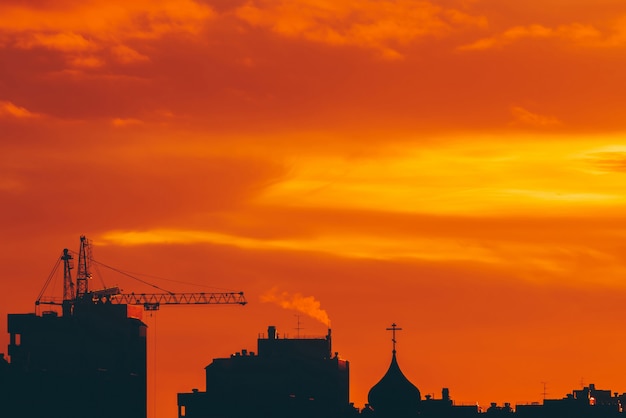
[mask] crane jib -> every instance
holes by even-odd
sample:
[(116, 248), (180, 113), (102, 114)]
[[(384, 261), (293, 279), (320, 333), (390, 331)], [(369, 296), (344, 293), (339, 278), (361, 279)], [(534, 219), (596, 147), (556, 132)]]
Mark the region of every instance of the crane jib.
[(171, 293), (137, 294), (133, 293), (127, 294), (122, 293), (109, 296), (106, 301), (112, 303), (118, 304), (143, 305), (146, 310), (157, 310), (160, 305), (185, 304), (234, 304), (245, 305), (247, 302), (243, 292), (224, 292), (222, 293)]

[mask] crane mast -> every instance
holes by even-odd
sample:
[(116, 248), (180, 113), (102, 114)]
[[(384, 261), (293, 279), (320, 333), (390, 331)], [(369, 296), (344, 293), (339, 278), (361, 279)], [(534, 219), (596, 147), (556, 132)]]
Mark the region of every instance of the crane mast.
[(91, 279), (90, 265), (91, 257), (91, 246), (89, 240), (84, 236), (80, 236), (80, 243), (77, 275), (76, 282), (76, 299), (81, 299), (88, 293), (89, 289), (88, 279)]
[(71, 271), (73, 268), (72, 257), (68, 249), (64, 249), (61, 258), (63, 262), (64, 268), (64, 282), (63, 295), (62, 310), (64, 316), (69, 316), (71, 313), (73, 304), (75, 300), (74, 285), (71, 275)]

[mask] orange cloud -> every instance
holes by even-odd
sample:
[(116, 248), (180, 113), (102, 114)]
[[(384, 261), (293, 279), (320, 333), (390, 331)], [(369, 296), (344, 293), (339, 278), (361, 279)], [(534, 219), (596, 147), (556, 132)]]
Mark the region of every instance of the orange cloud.
[(526, 39), (542, 40), (553, 39), (559, 40), (581, 46), (596, 46), (602, 43), (606, 43), (606, 38), (596, 27), (586, 24), (574, 23), (572, 24), (562, 25), (555, 27), (550, 27), (538, 24), (516, 26), (492, 37), (480, 39), (472, 43), (460, 47), (459, 50), (485, 50), (495, 48), (503, 47), (518, 41)]
[[(580, 156), (595, 151), (599, 139), (560, 140), (508, 134), (507, 138), (516, 145), (512, 148), (502, 145), (499, 139), (486, 137), (474, 137), (475, 142), (483, 144), (478, 146), (455, 144), (425, 149), (419, 145), (397, 144), (402, 150), (401, 154), (394, 153), (394, 145), (379, 149), (377, 157), (352, 158), (346, 159), (320, 155), (294, 158), (294, 167), (289, 176), (269, 186), (258, 198), (259, 203), (292, 207), (363, 208), (400, 213), (465, 214), (490, 213), (494, 214), (513, 213), (528, 211), (559, 212), (567, 207), (569, 211), (587, 211), (591, 206), (617, 208), (624, 203), (622, 179), (620, 175), (606, 176), (601, 179), (589, 173), (587, 165), (582, 165)], [(518, 118), (534, 126), (549, 126), (558, 122), (551, 117), (539, 116), (518, 107)], [(608, 142), (621, 140), (620, 135), (603, 139)]]
[[(160, 229), (137, 231), (112, 231), (104, 233), (100, 238), (102, 244), (133, 246), (139, 245), (172, 244), (196, 244), (205, 243), (229, 246), (250, 250), (279, 250), (300, 252), (324, 253), (344, 258), (389, 260), (394, 259), (445, 260), (469, 260), (493, 263), (500, 261), (499, 256), (490, 249), (484, 248), (481, 244), (440, 237), (430, 237), (400, 236), (396, 233), (388, 237), (382, 237), (368, 232), (324, 232), (320, 229), (315, 236), (289, 236), (279, 239), (260, 237), (240, 236), (210, 231), (190, 230)], [(283, 231), (284, 236), (289, 234)]]
[(72, 67), (79, 68), (87, 69), (92, 68), (98, 68), (104, 66), (105, 64), (104, 60), (94, 55), (88, 55), (86, 56), (76, 56), (69, 59), (68, 62)]
[(144, 55), (129, 47), (125, 45), (116, 45), (111, 48), (111, 51), (117, 60), (119, 62), (127, 64), (128, 63), (147, 61), (151, 60), (148, 56)]
[(121, 0), (101, 1), (94, 0), (78, 4), (38, 7), (8, 2), (0, 6), (0, 22), (3, 33), (24, 34), (28, 33), (53, 35), (70, 32), (91, 35), (97, 39), (132, 38), (156, 38), (168, 33), (177, 32), (197, 33), (214, 14), (210, 7), (191, 0), (175, 1), (171, 0), (126, 2)]
[(9, 101), (0, 101), (0, 117), (9, 117), (21, 119), (25, 119), (32, 118), (40, 116), (39, 115), (30, 111), (23, 107), (18, 106)]
[(616, 149), (605, 150), (589, 153), (585, 159), (591, 164), (593, 168), (603, 173), (618, 172), (626, 172), (626, 149), (623, 147), (611, 147)]
[(84, 51), (94, 49), (94, 44), (81, 35), (74, 33), (61, 32), (59, 33), (36, 33), (17, 39), (16, 46), (23, 49), (31, 49), (35, 47), (43, 47), (66, 52), (73, 51)]
[[(192, 218), (148, 221), (139, 226), (118, 227), (101, 233), (99, 240), (111, 247), (137, 248), (144, 246), (199, 245), (260, 254), (287, 253), (293, 257), (328, 256), (338, 260), (374, 260), (378, 262), (437, 263), (475, 263), (486, 268), (509, 269), (517, 280), (582, 284), (587, 276), (603, 277), (602, 284), (617, 285), (616, 272), (626, 272), (617, 244), (626, 227), (620, 214), (626, 201), (623, 191), (623, 173), (618, 170), (604, 170), (601, 176), (593, 158), (607, 160), (621, 157), (597, 153), (618, 152), (617, 148), (597, 148), (599, 142), (607, 144), (620, 141), (622, 136), (586, 138), (569, 137), (565, 140), (547, 136), (517, 136), (509, 134), (506, 142), (500, 137), (473, 137), (473, 144), (449, 140), (427, 147), (405, 143), (398, 148), (380, 149), (377, 156), (354, 158), (311, 154), (291, 159), (291, 171), (259, 187), (254, 195), (246, 195), (233, 213), (224, 216), (211, 212), (211, 225), (195, 222)], [(177, 153), (191, 151), (173, 147)]]
[(237, 16), (252, 25), (266, 28), (288, 37), (301, 37), (310, 41), (334, 45), (355, 46), (377, 50), (386, 58), (398, 58), (402, 56), (399, 47), (425, 37), (445, 35), (460, 27), (475, 26), (482, 27), (486, 25), (486, 18), (479, 16), (473, 16), (454, 9), (447, 9), (425, 0), (403, 0), (399, 1), (379, 0), (354, 0), (339, 2), (312, 0), (291, 1), (285, 0), (257, 0), (248, 3), (237, 10)]
[(212, 8), (192, 0), (175, 1), (171, 0), (126, 2), (113, 0), (105, 2), (94, 1), (43, 7), (28, 6), (21, 3), (6, 3), (0, 6), (0, 39), (4, 39), (4, 44), (23, 49), (47, 48), (68, 54), (68, 62), (71, 66), (84, 67), (95, 67), (103, 65), (104, 58), (80, 57), (75, 54), (89, 51), (103, 54), (110, 49), (119, 62), (125, 63), (146, 60), (146, 56), (129, 47), (126, 41), (134, 39), (157, 39), (170, 34), (197, 34), (214, 15)]
[(143, 123), (141, 120), (132, 118), (116, 118), (111, 121), (111, 122), (113, 126), (118, 127), (124, 127), (134, 125), (139, 125)]
[(515, 106), (510, 109), (512, 114), (515, 119), (515, 123), (518, 123), (524, 125), (543, 128), (548, 127), (552, 127), (561, 125), (561, 121), (556, 118), (552, 116), (546, 116), (531, 112), (524, 108), (519, 106)]

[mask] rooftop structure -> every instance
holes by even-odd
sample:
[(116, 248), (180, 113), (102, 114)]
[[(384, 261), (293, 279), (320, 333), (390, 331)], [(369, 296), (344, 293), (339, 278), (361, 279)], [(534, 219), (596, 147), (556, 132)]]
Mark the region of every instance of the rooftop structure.
[(226, 358), (216, 358), (206, 368), (206, 392), (178, 393), (179, 418), (215, 417), (228, 418), (269, 417), (295, 416), (300, 417), (345, 417), (357, 412), (349, 403), (349, 362), (339, 358), (337, 353), (332, 354), (331, 341), (331, 330), (324, 338), (280, 338), (274, 326), (268, 326), (268, 337), (260, 336), (257, 342), (257, 354), (244, 349)]

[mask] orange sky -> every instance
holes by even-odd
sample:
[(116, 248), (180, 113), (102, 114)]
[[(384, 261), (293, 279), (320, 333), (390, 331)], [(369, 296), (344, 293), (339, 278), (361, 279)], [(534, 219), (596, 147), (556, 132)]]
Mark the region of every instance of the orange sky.
[[(583, 383), (626, 393), (626, 379), (619, 365), (625, 349), (626, 203), (626, 4), (621, 0), (556, 0), (503, 2), (499, 0), (189, 0), (91, 1), (7, 0), (0, 3), (0, 231), (0, 315), (29, 311), (62, 248), (77, 250), (81, 233), (94, 241), (94, 258), (117, 268), (175, 280), (150, 279), (173, 291), (244, 290), (250, 304), (245, 307), (168, 307), (145, 319), (150, 327), (150, 418), (176, 417), (176, 393), (204, 387), (204, 368), (211, 360), (245, 348), (255, 351), (256, 337), (271, 324), (295, 337), (297, 322), (294, 297), (325, 311), (332, 322), (335, 350), (351, 362), (351, 398), (358, 407), (389, 365), (391, 344), (386, 327), (395, 322), (404, 329), (398, 336), (398, 360), (406, 375), (423, 393), (439, 395), (445, 385), (458, 403), (540, 401), (545, 381), (549, 397), (561, 397)], [(138, 283), (101, 271), (104, 283), (133, 291), (150, 291)], [(302, 317), (303, 334), (325, 335), (325, 326), (314, 318)], [(5, 352), (9, 337), (2, 328), (0, 350)]]

